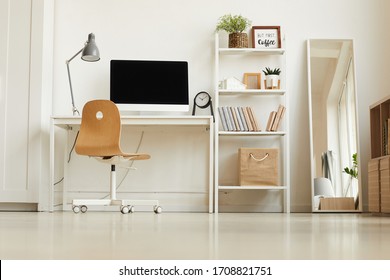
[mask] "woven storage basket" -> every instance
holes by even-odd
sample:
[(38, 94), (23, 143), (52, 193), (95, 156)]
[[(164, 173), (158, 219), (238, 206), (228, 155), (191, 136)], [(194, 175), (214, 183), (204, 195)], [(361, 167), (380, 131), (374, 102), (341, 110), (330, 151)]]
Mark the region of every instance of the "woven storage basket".
[(278, 166), (279, 150), (277, 149), (246, 148), (239, 148), (239, 185), (244, 186), (252, 186), (256, 185), (261, 186), (279, 186)]
[(248, 35), (245, 33), (232, 33), (230, 34), (229, 35), (229, 48), (247, 48), (248, 46)]

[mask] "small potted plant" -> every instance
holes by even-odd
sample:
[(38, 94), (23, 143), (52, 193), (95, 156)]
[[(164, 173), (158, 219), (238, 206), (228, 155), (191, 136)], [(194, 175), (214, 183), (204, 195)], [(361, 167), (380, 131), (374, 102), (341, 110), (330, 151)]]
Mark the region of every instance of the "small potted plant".
[(243, 32), (251, 25), (251, 21), (244, 17), (240, 15), (233, 15), (229, 14), (223, 16), (219, 18), (219, 20), (217, 24), (216, 31), (225, 30), (229, 35), (229, 48), (248, 48), (248, 34)]
[(279, 76), (281, 72), (280, 68), (270, 69), (272, 68), (266, 67), (265, 70), (262, 70), (266, 77), (265, 86), (266, 89), (279, 89), (280, 87), (280, 83)]
[(356, 180), (358, 180), (358, 166), (357, 157), (357, 153), (354, 153), (352, 156), (352, 162), (353, 164), (351, 168), (347, 167), (344, 168), (343, 172), (349, 175), (350, 175), (349, 180), (350, 178), (347, 190), (345, 192), (344, 196), (346, 197), (348, 194), (349, 190), (352, 184), (352, 187), (354, 190), (354, 186), (353, 185), (356, 185)]

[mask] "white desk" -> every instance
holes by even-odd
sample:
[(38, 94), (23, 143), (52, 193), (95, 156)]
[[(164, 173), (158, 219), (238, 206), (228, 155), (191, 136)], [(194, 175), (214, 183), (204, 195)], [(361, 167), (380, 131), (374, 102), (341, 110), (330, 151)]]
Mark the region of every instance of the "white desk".
[[(209, 213), (213, 213), (213, 145), (214, 147), (213, 138), (213, 127), (214, 129), (213, 118), (210, 116), (122, 116), (121, 119), (122, 126), (190, 126), (199, 126), (204, 127), (209, 130), (209, 172), (208, 176), (209, 192)], [(73, 126), (77, 126), (81, 124), (81, 117), (79, 116), (74, 117), (70, 116), (54, 116), (51, 118), (50, 133), (50, 173), (49, 206), (50, 212), (53, 212), (54, 208), (54, 187), (55, 181), (54, 174), (55, 166), (54, 168), (55, 160), (55, 135), (56, 127), (67, 129)]]

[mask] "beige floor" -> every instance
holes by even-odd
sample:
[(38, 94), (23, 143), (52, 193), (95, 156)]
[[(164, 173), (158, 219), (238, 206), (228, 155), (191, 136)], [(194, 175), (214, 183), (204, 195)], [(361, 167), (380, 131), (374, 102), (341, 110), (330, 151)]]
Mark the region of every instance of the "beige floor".
[(386, 259), (390, 259), (390, 218), (359, 214), (227, 214), (212, 215), (203, 213), (165, 213), (158, 215), (151, 213), (136, 213), (125, 215), (115, 212), (89, 212), (85, 214), (74, 214), (70, 212), (37, 213), (0, 212), (0, 259), (180, 259)]

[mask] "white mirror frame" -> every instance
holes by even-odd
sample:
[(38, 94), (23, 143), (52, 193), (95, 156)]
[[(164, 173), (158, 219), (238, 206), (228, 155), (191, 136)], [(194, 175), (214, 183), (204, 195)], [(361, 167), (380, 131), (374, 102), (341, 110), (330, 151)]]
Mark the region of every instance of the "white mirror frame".
[[(307, 58), (308, 80), (308, 97), (309, 117), (310, 151), (311, 173), (311, 192), (312, 208), (312, 212), (317, 212), (321, 213), (328, 212), (362, 212), (363, 207), (362, 198), (361, 170), (360, 157), (359, 131), (358, 118), (358, 101), (357, 96), (356, 77), (356, 73), (355, 64), (356, 64), (354, 48), (354, 43), (352, 39), (308, 39), (307, 42)], [(355, 210), (319, 210), (315, 209), (315, 203), (314, 180), (316, 177), (314, 158), (313, 128), (312, 111), (312, 95), (311, 72), (311, 46), (310, 42), (315, 40), (334, 41), (352, 41), (352, 54), (353, 64), (354, 82), (355, 113), (356, 123), (356, 144), (358, 167), (358, 208)]]

